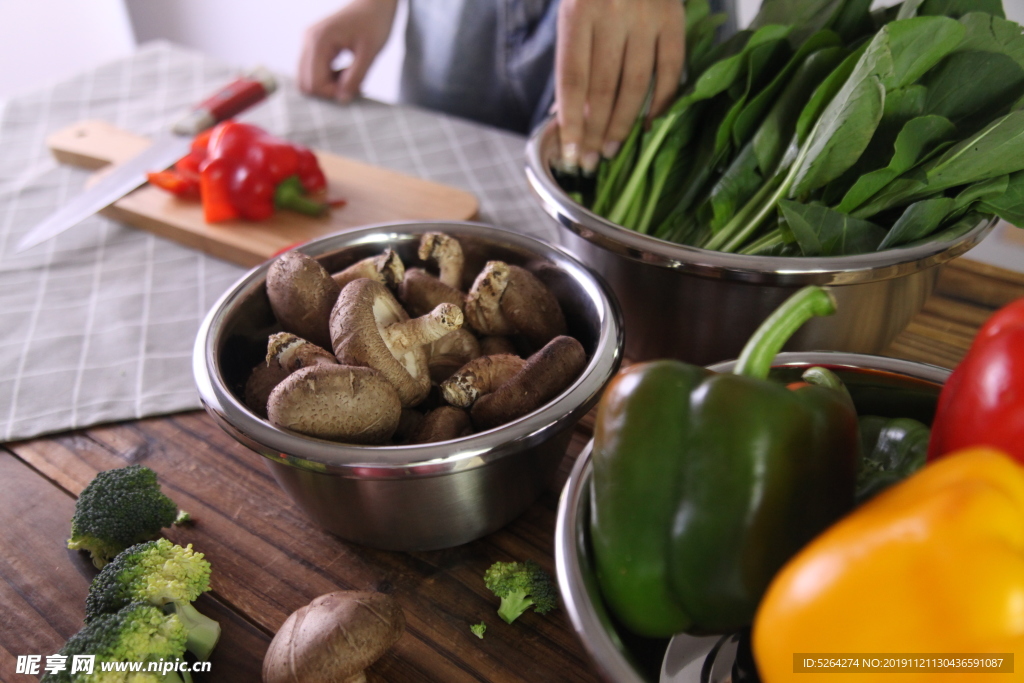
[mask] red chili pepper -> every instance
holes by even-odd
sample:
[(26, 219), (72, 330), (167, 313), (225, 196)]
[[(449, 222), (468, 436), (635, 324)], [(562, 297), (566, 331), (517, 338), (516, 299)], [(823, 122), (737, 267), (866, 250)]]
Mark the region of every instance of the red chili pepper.
[(200, 195), (198, 174), (193, 177), (174, 170), (147, 173), (147, 178), (150, 183), (179, 197), (197, 199)]
[(1020, 299), (997, 311), (979, 330), (967, 354), (951, 375), (942, 390), (933, 424), (928, 456), (929, 461), (969, 446), (986, 445), (1005, 451), (1024, 465), (1024, 299)]

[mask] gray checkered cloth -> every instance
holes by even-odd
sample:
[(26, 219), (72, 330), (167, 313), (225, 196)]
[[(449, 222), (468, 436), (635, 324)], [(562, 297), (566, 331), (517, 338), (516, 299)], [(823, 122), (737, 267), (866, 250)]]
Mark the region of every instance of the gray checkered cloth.
[[(95, 216), (50, 241), (17, 255), (13, 250), (20, 237), (55, 208), (81, 191), (90, 172), (56, 164), (45, 146), (46, 135), (83, 119), (102, 119), (128, 131), (151, 136), (166, 128), (187, 108), (235, 76), (238, 71), (204, 56), (163, 42), (142, 46), (135, 55), (93, 70), (39, 92), (0, 103), (0, 442), (104, 423), (199, 408), (191, 370), (191, 349), (201, 321), (216, 299), (244, 273), (244, 269), (144, 232)], [(301, 96), (286, 78), (278, 94), (242, 117), (295, 142), (468, 190), (481, 201), (480, 220), (556, 242), (556, 226), (531, 200), (522, 168), (523, 137), (428, 111), (364, 101), (345, 107)]]

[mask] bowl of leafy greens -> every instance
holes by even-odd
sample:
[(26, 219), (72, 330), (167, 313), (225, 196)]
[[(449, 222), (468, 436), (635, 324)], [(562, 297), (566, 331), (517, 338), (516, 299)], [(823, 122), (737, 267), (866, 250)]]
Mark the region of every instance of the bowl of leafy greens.
[(878, 353), (899, 333), (933, 290), (939, 264), (965, 253), (985, 236), (999, 217), (1024, 226), (1024, 31), (1006, 18), (1000, 0), (910, 0), (871, 12), (868, 0), (765, 0), (750, 27), (715, 45), (714, 36), (722, 18), (708, 12), (707, 0), (687, 0), (687, 68), (678, 99), (648, 126), (640, 118), (614, 159), (604, 160), (591, 178), (560, 171), (558, 129), (553, 120), (533, 134), (527, 146), (527, 178), (542, 206), (566, 228), (567, 244), (607, 278), (626, 312), (626, 352), (636, 359), (671, 356), (705, 364), (735, 355), (758, 322), (801, 285), (833, 285), (842, 314), (806, 327), (788, 348)]

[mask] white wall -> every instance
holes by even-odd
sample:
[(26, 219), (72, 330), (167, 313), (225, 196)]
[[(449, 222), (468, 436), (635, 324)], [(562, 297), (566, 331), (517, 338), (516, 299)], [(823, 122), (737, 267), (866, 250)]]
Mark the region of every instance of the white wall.
[(82, 70), (131, 53), (135, 43), (130, 22), (121, 0), (0, 0), (0, 99), (39, 88), (75, 74)]
[[(227, 63), (243, 67), (263, 65), (276, 72), (294, 76), (300, 55), (303, 33), (306, 27), (343, 6), (347, 0), (298, 0), (291, 2), (254, 2), (250, 0), (125, 0), (139, 43), (159, 38), (198, 49)], [(389, 40), (368, 74), (363, 87), (365, 95), (388, 102), (397, 100), (399, 72), (404, 51), (402, 38), (405, 22), (405, 11), (403, 2)], [(31, 3), (37, 0), (18, 0)]]

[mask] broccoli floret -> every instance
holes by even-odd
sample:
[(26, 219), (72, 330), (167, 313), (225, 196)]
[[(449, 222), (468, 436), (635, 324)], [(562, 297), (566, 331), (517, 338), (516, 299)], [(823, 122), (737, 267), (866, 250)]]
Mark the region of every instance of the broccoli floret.
[(201, 553), (194, 553), (192, 546), (182, 547), (164, 539), (134, 545), (117, 555), (93, 580), (86, 603), (86, 622), (88, 623), (102, 615), (118, 611), (129, 603), (140, 601), (157, 606), (171, 605), (189, 634), (187, 648), (203, 662), (208, 659), (220, 636), (220, 627), (218, 622), (199, 613), (191, 603), (210, 588), (210, 565)]
[(496, 562), (483, 574), (486, 587), (502, 600), (497, 613), (505, 622), (510, 624), (531, 606), (540, 614), (544, 614), (557, 607), (557, 591), (549, 575), (534, 561), (528, 560), (524, 562)]
[[(186, 628), (175, 613), (165, 614), (160, 608), (137, 601), (126, 606), (118, 612), (101, 615), (87, 623), (79, 632), (70, 638), (60, 652), (70, 660), (73, 655), (96, 655), (93, 674), (78, 673), (70, 674), (70, 667), (58, 673), (45, 675), (41, 681), (48, 683), (121, 683), (129, 679), (143, 683), (182, 683), (182, 678), (172, 671), (164, 675), (148, 672), (131, 674), (113, 671), (102, 672), (101, 662), (136, 662), (177, 661), (183, 657), (186, 647)], [(191, 678), (186, 672), (185, 679), (191, 683)]]
[(487, 627), (485, 622), (481, 622), (481, 623), (470, 625), (471, 632), (479, 638), (483, 639)]
[(179, 515), (177, 504), (161, 492), (155, 472), (141, 464), (100, 472), (82, 492), (77, 502), (71, 526), (71, 537), (68, 541), (68, 548), (89, 551), (96, 566), (100, 569), (115, 556), (131, 545), (157, 537), (161, 529), (175, 523)]

